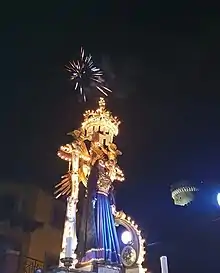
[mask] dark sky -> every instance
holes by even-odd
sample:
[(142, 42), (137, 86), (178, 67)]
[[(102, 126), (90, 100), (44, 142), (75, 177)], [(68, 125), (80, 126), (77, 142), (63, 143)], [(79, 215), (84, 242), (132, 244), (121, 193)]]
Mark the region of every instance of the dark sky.
[(71, 88), (64, 66), (77, 54), (81, 45), (94, 56), (95, 61), (101, 64), (102, 58), (107, 59), (107, 76), (115, 94), (109, 98), (109, 106), (122, 121), (118, 143), (123, 155), (120, 161), (127, 178), (123, 185), (118, 186), (117, 202), (120, 207), (133, 216), (143, 229), (149, 243), (157, 241), (162, 243), (148, 248), (149, 268), (155, 272), (159, 269), (159, 255), (169, 255), (171, 272), (219, 272), (219, 223), (210, 221), (213, 211), (210, 194), (210, 205), (196, 201), (193, 205), (183, 209), (173, 206), (169, 189), (170, 184), (184, 178), (195, 182), (204, 181), (208, 184), (218, 183), (220, 176), (220, 99), (219, 92), (220, 86), (219, 73), (220, 53), (220, 19), (217, 5), (211, 2), (163, 1), (139, 1), (132, 5), (123, 1), (119, 5), (108, 4), (114, 1), (64, 1), (57, 4), (52, 1), (29, 3), (22, 2), (10, 3), (1, 8), (1, 41), (0, 45), (1, 71), (1, 113), (0, 117), (1, 131), (1, 177), (43, 185), (50, 190), (66, 170), (64, 164), (56, 156), (57, 147), (69, 140), (65, 134), (80, 125), (81, 115), (86, 108), (94, 106), (94, 101), (90, 101), (86, 104), (79, 104)]

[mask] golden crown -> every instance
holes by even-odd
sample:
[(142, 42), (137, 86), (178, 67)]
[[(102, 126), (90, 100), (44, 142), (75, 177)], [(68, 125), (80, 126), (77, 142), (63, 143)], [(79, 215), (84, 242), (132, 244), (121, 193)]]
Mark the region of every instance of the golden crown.
[(113, 117), (111, 112), (107, 110), (106, 109), (106, 104), (104, 98), (100, 98), (98, 102), (99, 107), (95, 111), (93, 110), (87, 110), (84, 114), (84, 120), (82, 124), (82, 128), (85, 132), (86, 137), (92, 136), (96, 131), (97, 134), (97, 132), (102, 134), (108, 138), (108, 142), (113, 142), (113, 137), (118, 135), (118, 129), (120, 122), (117, 117)]

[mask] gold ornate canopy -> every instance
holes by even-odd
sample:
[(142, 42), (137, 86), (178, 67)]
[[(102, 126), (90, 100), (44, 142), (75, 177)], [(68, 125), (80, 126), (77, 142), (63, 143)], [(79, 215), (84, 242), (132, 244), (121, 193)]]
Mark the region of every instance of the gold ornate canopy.
[(113, 143), (113, 138), (118, 135), (118, 128), (120, 124), (120, 122), (117, 117), (113, 117), (110, 111), (107, 110), (104, 98), (100, 98), (99, 103), (98, 101), (99, 106), (98, 109), (90, 111), (90, 110), (86, 111), (84, 114), (84, 120), (82, 123), (82, 130), (83, 130), (86, 137), (91, 139), (94, 135), (98, 133), (100, 138), (99, 139), (100, 144), (108, 146), (111, 143)]

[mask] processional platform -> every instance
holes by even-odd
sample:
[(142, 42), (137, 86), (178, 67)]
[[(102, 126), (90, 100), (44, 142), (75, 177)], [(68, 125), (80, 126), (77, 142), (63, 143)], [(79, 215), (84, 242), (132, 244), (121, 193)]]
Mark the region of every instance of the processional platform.
[(76, 273), (89, 273), (87, 272), (94, 273), (124, 273), (125, 271), (125, 270), (122, 266), (116, 265), (110, 265), (99, 263), (93, 263), (88, 265), (77, 269), (75, 268), (57, 267), (43, 273), (65, 273), (69, 272)]

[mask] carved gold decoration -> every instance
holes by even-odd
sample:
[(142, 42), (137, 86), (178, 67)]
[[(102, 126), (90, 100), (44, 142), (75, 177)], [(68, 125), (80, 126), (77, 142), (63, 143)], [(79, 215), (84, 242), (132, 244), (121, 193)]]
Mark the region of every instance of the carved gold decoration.
[(72, 188), (71, 182), (72, 157), (76, 151), (79, 155), (79, 166), (78, 170), (79, 182), (82, 182), (86, 188), (87, 187), (87, 183), (91, 168), (94, 166), (97, 161), (103, 162), (105, 169), (105, 173), (100, 174), (100, 177), (97, 184), (98, 190), (100, 190), (107, 193), (111, 185), (115, 180), (120, 181), (124, 181), (124, 175), (117, 163), (117, 156), (122, 154), (117, 148), (116, 144), (113, 143), (113, 139), (118, 133), (118, 128), (120, 121), (109, 112), (106, 108), (104, 99), (101, 97), (98, 103), (99, 106), (97, 110), (93, 111), (88, 110), (84, 114), (84, 120), (80, 129), (67, 133), (73, 137), (73, 141), (69, 144), (61, 146), (58, 152), (58, 156), (62, 159), (69, 162), (69, 170), (67, 174), (63, 176), (61, 181), (56, 186), (56, 190), (55, 194), (59, 197), (61, 195), (70, 195)]
[(113, 142), (113, 138), (118, 135), (118, 127), (120, 123), (120, 122), (117, 117), (113, 117), (110, 111), (106, 110), (104, 98), (100, 98), (99, 103), (98, 102), (99, 106), (98, 109), (90, 111), (90, 110), (86, 111), (84, 114), (84, 120), (82, 124), (82, 128), (85, 132), (85, 136), (89, 138), (93, 136), (94, 132), (98, 132), (100, 134), (99, 139), (100, 144), (104, 145), (108, 145), (108, 144)]
[(122, 249), (121, 257), (122, 259), (122, 263), (123, 263), (125, 267), (130, 267), (134, 265), (137, 258), (137, 255), (135, 250), (132, 246), (128, 245), (126, 246)]
[(145, 270), (142, 266), (143, 261), (144, 262), (146, 252), (145, 249), (145, 241), (142, 236), (141, 234), (141, 230), (138, 227), (134, 220), (132, 220), (130, 216), (128, 216), (123, 212), (125, 211), (115, 211), (115, 214), (114, 214), (116, 225), (121, 225), (123, 226), (132, 233), (132, 237), (134, 240), (132, 245), (135, 249), (137, 256), (135, 263), (139, 268), (143, 269), (143, 272), (146, 272), (146, 268)]

